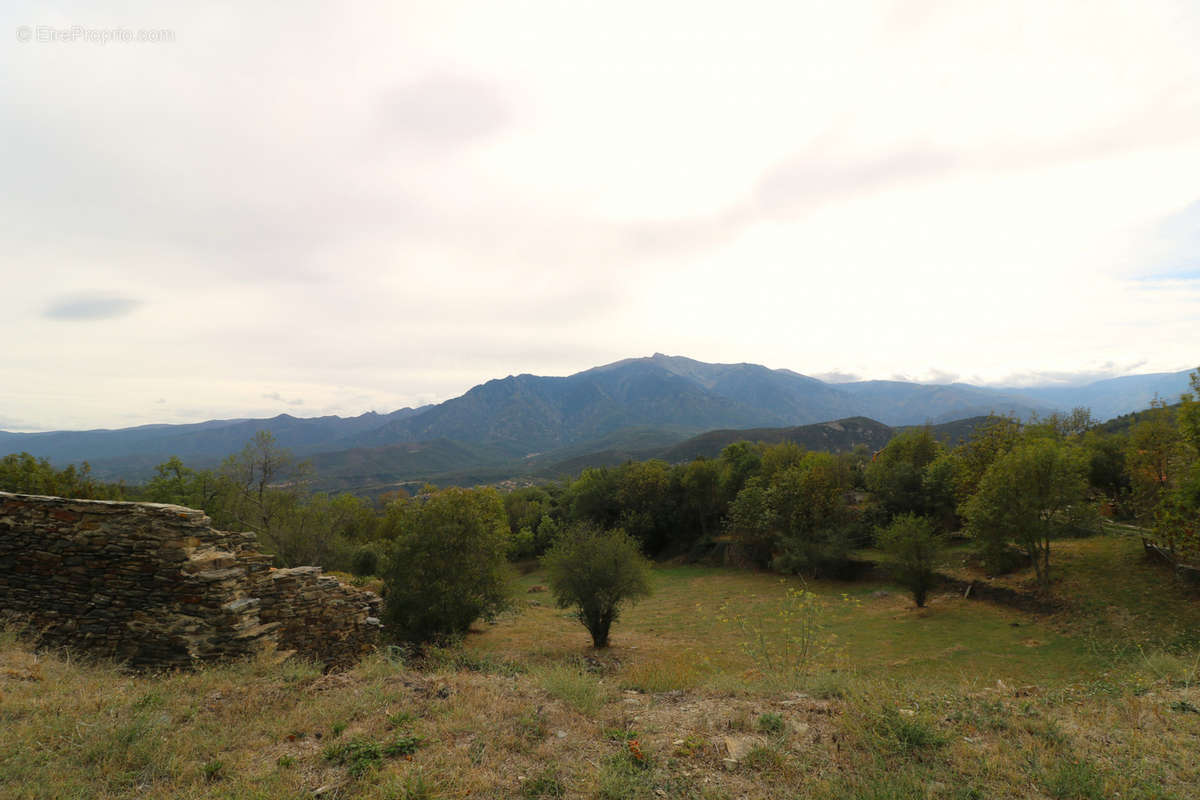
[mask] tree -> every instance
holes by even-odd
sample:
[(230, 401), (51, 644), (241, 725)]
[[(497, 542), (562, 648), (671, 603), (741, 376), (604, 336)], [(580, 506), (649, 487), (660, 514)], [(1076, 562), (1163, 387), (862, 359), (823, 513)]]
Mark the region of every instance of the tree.
[(608, 647), (610, 627), (619, 616), (623, 604), (650, 595), (649, 562), (641, 555), (637, 542), (622, 529), (605, 530), (589, 525), (579, 525), (564, 533), (542, 558), (549, 585), (559, 608), (575, 607), (579, 619), (592, 636), (594, 648)]
[(777, 548), (778, 528), (771, 502), (772, 498), (770, 490), (762, 486), (759, 479), (755, 478), (742, 488), (730, 505), (726, 525), (726, 531), (730, 537), (739, 560), (764, 568), (769, 566)]
[(1085, 502), (1087, 491), (1087, 463), (1083, 453), (1076, 448), (1048, 439), (1040, 439), (1020, 446), (995, 460), (983, 475), (978, 492), (966, 502), (963, 509), (973, 535), (986, 546), (1014, 542), (1023, 549), (1033, 563), (1039, 584), (1049, 586), (1049, 574), (1051, 541), (1067, 532), (1095, 526), (1092, 510)]
[[(280, 447), (271, 432), (259, 430), (242, 451), (226, 458), (219, 469), (219, 475), (224, 485), (221, 500), (221, 514), (227, 516), (229, 521), (259, 534), (266, 546), (273, 549), (280, 563), (290, 566), (297, 563), (296, 538), (297, 508), (308, 493), (312, 470), (309, 462), (298, 462), (288, 449)], [(218, 524), (224, 524), (225, 520), (217, 519)]]
[(866, 485), (891, 516), (907, 513), (927, 514), (934, 510), (930, 507), (941, 502), (926, 495), (924, 479), (926, 468), (942, 454), (944, 448), (934, 437), (928, 428), (904, 432), (893, 438), (866, 468)]
[[(1130, 480), (1135, 511), (1142, 524), (1154, 524), (1165, 498), (1185, 469), (1187, 450), (1184, 440), (1169, 408), (1161, 401), (1154, 401), (1151, 407), (1131, 429), (1125, 459)], [(1169, 543), (1170, 549), (1174, 549), (1173, 543)]]
[(724, 508), (721, 486), (721, 467), (718, 461), (702, 458), (697, 458), (684, 467), (680, 479), (684, 517), (693, 532), (698, 532), (698, 536), (687, 537), (693, 540), (698, 537), (701, 541), (708, 541), (717, 531)]
[(775, 475), (769, 491), (769, 500), (778, 534), (778, 553), (771, 564), (774, 568), (786, 572), (833, 576), (841, 573), (848, 560), (848, 554), (855, 544), (853, 533), (853, 515), (846, 498), (847, 486), (842, 483), (849, 473), (840, 468), (836, 458), (829, 453), (813, 452), (805, 455), (801, 462)]
[(648, 553), (656, 554), (679, 542), (671, 540), (678, 535), (678, 499), (670, 465), (665, 461), (654, 459), (640, 462), (629, 462), (616, 470), (616, 499), (621, 509), (618, 525), (635, 538)]
[(90, 499), (123, 499), (125, 494), (124, 484), (103, 484), (92, 479), (89, 464), (85, 461), (78, 467), (72, 464), (60, 470), (55, 470), (46, 458), (38, 459), (26, 452), (11, 454), (0, 458), (0, 491)]
[(957, 498), (961, 504), (976, 493), (983, 475), (995, 460), (1016, 447), (1021, 440), (1021, 424), (1014, 416), (989, 416), (987, 422), (975, 429), (968, 441), (955, 449), (954, 456), (957, 462), (955, 480)]
[(152, 502), (175, 504), (204, 510), (210, 514), (219, 514), (218, 498), (222, 484), (211, 470), (196, 471), (184, 465), (178, 456), (173, 456), (167, 461), (155, 466), (155, 475), (143, 486), (143, 491), (148, 500)]
[(477, 619), (490, 619), (510, 605), (510, 574), (506, 558), (509, 547), (509, 531), (503, 502), (496, 490), (449, 488), (390, 505), (384, 525), (386, 538), (394, 540), (384, 579), (386, 588), (385, 624), (390, 634), (399, 641), (421, 643), (464, 634)]
[(877, 538), (878, 547), (893, 558), (892, 568), (895, 579), (911, 591), (916, 607), (924, 607), (928, 592), (935, 584), (935, 567), (944, 548), (944, 540), (935, 530), (929, 520), (913, 514), (899, 515), (885, 528), (880, 531)]

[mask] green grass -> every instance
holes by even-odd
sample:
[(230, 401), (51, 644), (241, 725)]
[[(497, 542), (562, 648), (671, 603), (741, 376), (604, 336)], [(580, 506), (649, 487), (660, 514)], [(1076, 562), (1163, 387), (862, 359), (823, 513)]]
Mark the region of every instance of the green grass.
[[(1188, 647), (1187, 629), (1200, 623), (1200, 599), (1175, 587), (1170, 572), (1143, 562), (1136, 539), (1100, 537), (1055, 544), (1063, 611), (1040, 617), (953, 596), (936, 596), (924, 612), (888, 583), (808, 583), (822, 597), (827, 645), (792, 683), (772, 681), (743, 650), (737, 627), (721, 620), (722, 605), (764, 625), (777, 619), (778, 601), (794, 579), (724, 569), (675, 567), (655, 569), (656, 596), (629, 610), (613, 629), (613, 648), (594, 652), (585, 629), (561, 611), (542, 604), (474, 631), (462, 648), (438, 652), (416, 664), (378, 654), (345, 673), (329, 674), (303, 661), (258, 661), (208, 667), (191, 673), (131, 676), (114, 665), (34, 652), (9, 631), (0, 630), (0, 798), (300, 798), (406, 798), (529, 797), (752, 799), (827, 798), (955, 800), (1015, 798), (1184, 800), (1200, 782), (1195, 743), (1200, 735), (1200, 647)], [(737, 749), (742, 759), (730, 767), (724, 759)], [(1019, 587), (1027, 575), (1004, 578)]]
[[(654, 569), (652, 597), (626, 609), (612, 631), (612, 646), (604, 655), (620, 663), (614, 675), (622, 687), (654, 692), (682, 689), (732, 690), (767, 686), (763, 667), (744, 653), (744, 635), (725, 619), (739, 613), (750, 623), (771, 624), (787, 589), (803, 585), (820, 596), (824, 609), (823, 649), (795, 688), (840, 682), (836, 676), (849, 671), (858, 679), (887, 678), (945, 685), (1033, 684), (1059, 686), (1085, 681), (1103, 674), (1113, 663), (1118, 635), (1076, 622), (1079, 613), (1090, 614), (1115, 580), (1099, 582), (1091, 558), (1098, 558), (1115, 573), (1117, 562), (1141, 557), (1128, 540), (1101, 537), (1060, 544), (1064, 585), (1079, 593), (1081, 610), (1069, 617), (1037, 617), (1009, 608), (935, 592), (926, 610), (915, 610), (906, 592), (887, 582), (844, 583), (812, 581), (727, 569), (681, 566)], [(469, 642), (470, 649), (490, 657), (546, 664), (562, 663), (591, 650), (585, 629), (566, 612), (542, 605), (505, 620)], [(1179, 603), (1155, 600), (1156, 605), (1139, 612), (1135, 619), (1175, 614)], [(1140, 564), (1137, 589), (1126, 589), (1126, 595), (1150, 602), (1143, 594), (1150, 577)], [(544, 582), (536, 571), (520, 579), (525, 586)], [(1179, 641), (1172, 622), (1170, 637)]]

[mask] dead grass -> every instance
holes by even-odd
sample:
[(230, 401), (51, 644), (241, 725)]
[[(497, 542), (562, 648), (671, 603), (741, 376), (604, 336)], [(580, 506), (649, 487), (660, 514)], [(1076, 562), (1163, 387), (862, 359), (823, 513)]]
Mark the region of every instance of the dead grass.
[[(609, 651), (592, 652), (583, 627), (557, 610), (539, 605), (470, 636), (466, 650), (438, 653), (419, 670), (379, 655), (344, 673), (326, 675), (303, 661), (236, 663), (188, 673), (137, 676), (61, 654), (36, 654), (9, 632), (0, 635), (0, 798), (707, 798), (1095, 798), (1188, 798), (1200, 782), (1194, 744), (1200, 734), (1199, 661), (1180, 633), (1194, 611), (1148, 594), (1163, 574), (1131, 568), (1100, 583), (1101, 565), (1120, 563), (1123, 544), (1098, 539), (1064, 544), (1061, 587), (1077, 592), (1070, 610), (1044, 620), (953, 597), (939, 597), (922, 613), (888, 585), (811, 585), (827, 602), (829, 645), (793, 686), (771, 682), (742, 650), (736, 632), (714, 615), (721, 603), (767, 615), (781, 588), (776, 576), (692, 568), (657, 569), (657, 595), (619, 621)], [(1145, 629), (1137, 647), (1113, 648), (1121, 635), (1109, 617), (1099, 626), (1071, 615), (1093, 611), (1102, 596)]]

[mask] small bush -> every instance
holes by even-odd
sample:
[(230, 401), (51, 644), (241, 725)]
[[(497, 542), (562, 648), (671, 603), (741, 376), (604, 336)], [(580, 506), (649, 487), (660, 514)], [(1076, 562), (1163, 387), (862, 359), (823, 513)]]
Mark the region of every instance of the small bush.
[(383, 755), (390, 757), (404, 756), (413, 754), (420, 746), (422, 741), (421, 737), (413, 735), (399, 736), (383, 747)]
[(361, 547), (354, 552), (351, 562), (351, 571), (354, 576), (361, 578), (377, 575), (379, 571), (380, 560), (378, 552), (374, 549), (369, 547)]
[(941, 746), (946, 743), (947, 738), (927, 722), (916, 716), (905, 715), (892, 708), (885, 708), (874, 718), (871, 731), (882, 746), (889, 750), (910, 754)]
[(540, 741), (547, 736), (548, 730), (540, 709), (524, 714), (515, 721), (516, 733), (523, 739), (530, 742)]
[(325, 759), (348, 767), (348, 772), (355, 777), (360, 777), (378, 766), (383, 757), (383, 751), (379, 744), (372, 740), (364, 738), (357, 738), (343, 744), (327, 746), (323, 754)]
[(634, 739), (626, 743), (626, 748), (605, 761), (600, 772), (596, 796), (601, 800), (631, 800), (631, 798), (653, 798), (652, 764), (644, 754), (640, 759), (631, 754), (629, 747), (638, 741)]
[(891, 570), (896, 580), (910, 591), (917, 607), (924, 607), (929, 590), (935, 585), (935, 568), (944, 549), (943, 537), (936, 533), (932, 524), (925, 518), (912, 514), (905, 514), (896, 517), (889, 526), (881, 530), (877, 537), (878, 547), (893, 558)]
[(436, 795), (433, 787), (421, 772), (407, 774), (403, 783), (400, 796), (401, 800), (435, 800)]
[(1104, 798), (1102, 778), (1094, 766), (1085, 761), (1072, 759), (1060, 762), (1051, 774), (1044, 779), (1043, 785), (1047, 793), (1055, 800), (1100, 800)]
[(789, 685), (805, 674), (814, 658), (827, 642), (824, 634), (825, 608), (819, 597), (806, 589), (788, 587), (776, 611), (750, 617), (730, 610), (728, 604), (720, 607), (721, 621), (735, 625), (741, 633), (743, 652), (752, 659), (758, 670), (772, 682)]
[(611, 625), (616, 621), (624, 603), (649, 595), (649, 563), (641, 554), (638, 544), (622, 529), (607, 531), (588, 525), (578, 525), (561, 536), (542, 559), (550, 587), (559, 608), (575, 607), (579, 619), (592, 636), (594, 647), (607, 647)]
[(544, 670), (540, 675), (542, 688), (550, 695), (559, 699), (580, 713), (589, 716), (595, 715), (603, 706), (607, 699), (607, 693), (597, 679), (578, 669), (562, 665), (555, 665)]
[(390, 635), (400, 642), (427, 643), (463, 635), (480, 618), (491, 619), (511, 605), (510, 576), (506, 559), (509, 534), (505, 509), (498, 493), (493, 489), (450, 489), (435, 492), (418, 500), (400, 500), (389, 506), (385, 527), (395, 540), (385, 577), (386, 593), (385, 624)]
[(553, 767), (547, 767), (539, 774), (525, 781), (522, 787), (522, 796), (530, 800), (536, 800), (540, 798), (555, 798), (564, 797), (566, 793), (566, 788), (559, 775), (558, 771)]
[(757, 745), (750, 749), (742, 759), (742, 765), (749, 769), (760, 772), (782, 772), (786, 770), (786, 758), (776, 749), (766, 745)]
[(777, 713), (768, 712), (760, 715), (757, 721), (758, 730), (763, 733), (770, 734), (779, 734), (783, 732), (785, 728), (785, 724), (782, 716)]

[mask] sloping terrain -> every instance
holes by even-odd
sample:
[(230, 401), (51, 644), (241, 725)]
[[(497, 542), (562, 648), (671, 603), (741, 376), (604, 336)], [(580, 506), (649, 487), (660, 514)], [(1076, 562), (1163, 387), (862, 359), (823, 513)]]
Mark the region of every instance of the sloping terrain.
[[(217, 420), (189, 425), (150, 425), (127, 429), (23, 434), (0, 432), (0, 454), (25, 451), (59, 465), (88, 461), (99, 479), (147, 479), (155, 465), (174, 455), (194, 467), (210, 467), (241, 447), (259, 430), (269, 430), (282, 446), (301, 456), (316, 456), (336, 473), (396, 479), (410, 473), (433, 474), (435, 470), (487, 470), (524, 458), (529, 469), (544, 472), (550, 464), (581, 464), (588, 458), (612, 464), (704, 431), (789, 428), (865, 416), (886, 426), (933, 424), (994, 413), (1028, 416), (1090, 404), (1097, 417), (1132, 411), (1154, 396), (1177, 395), (1187, 384), (1187, 373), (1133, 376), (1072, 388), (999, 390), (962, 384), (930, 385), (887, 380), (831, 384), (787, 370), (752, 364), (713, 364), (657, 353), (652, 357), (628, 359), (563, 377), (542, 377), (526, 374), (489, 381), (440, 404), (382, 414), (372, 412), (350, 418), (332, 416), (304, 419), (284, 414), (268, 419)], [(847, 439), (827, 428), (811, 445), (841, 448)], [(628, 440), (623, 431), (661, 432), (654, 444)], [(400, 444), (421, 444), (417, 447), (385, 449)], [(761, 438), (769, 434), (757, 433), (737, 437)]]

